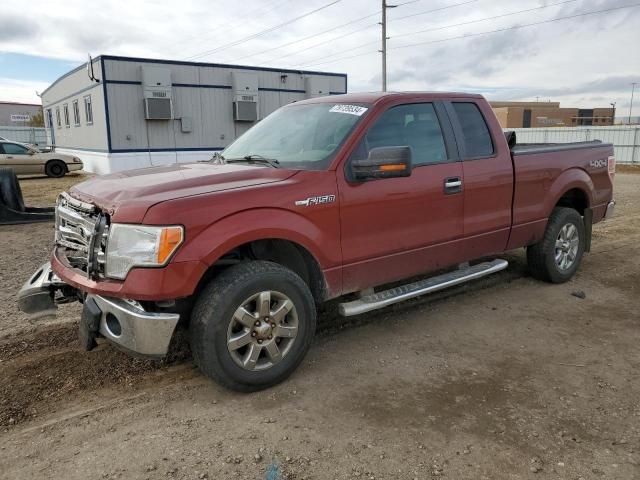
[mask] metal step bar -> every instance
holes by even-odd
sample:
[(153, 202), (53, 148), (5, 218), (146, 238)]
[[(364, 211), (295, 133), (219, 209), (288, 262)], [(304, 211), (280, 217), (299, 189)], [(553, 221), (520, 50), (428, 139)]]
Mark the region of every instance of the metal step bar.
[(502, 259), (496, 259), (490, 262), (485, 262), (412, 283), (396, 287), (376, 293), (363, 296), (356, 300), (339, 304), (339, 313), (343, 316), (351, 316), (361, 314), (430, 293), (454, 286), (498, 272), (507, 268), (508, 262)]

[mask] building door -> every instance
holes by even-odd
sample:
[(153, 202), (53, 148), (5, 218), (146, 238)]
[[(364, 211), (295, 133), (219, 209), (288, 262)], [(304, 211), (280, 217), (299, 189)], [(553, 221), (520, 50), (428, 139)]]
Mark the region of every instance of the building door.
[(51, 140), (50, 142), (51, 146), (55, 146), (55, 133), (53, 121), (52, 109), (47, 109), (47, 118), (49, 129), (50, 136)]

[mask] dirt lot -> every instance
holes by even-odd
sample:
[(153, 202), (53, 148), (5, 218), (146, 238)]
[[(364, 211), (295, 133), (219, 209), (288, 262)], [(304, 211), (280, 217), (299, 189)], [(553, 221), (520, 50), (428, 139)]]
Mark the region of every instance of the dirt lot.
[[(209, 382), (193, 368), (183, 343), (178, 342), (173, 358), (164, 364), (132, 359), (106, 345), (91, 353), (79, 352), (75, 338), (76, 306), (64, 308), (55, 322), (30, 324), (16, 311), (14, 294), (28, 275), (46, 258), (52, 239), (52, 225), (0, 226), (0, 429), (0, 479), (43, 478), (88, 479), (121, 478), (162, 479), (170, 478), (411, 479), (639, 479), (640, 471), (640, 175), (627, 173), (616, 176), (617, 218), (595, 227), (593, 252), (584, 258), (582, 269), (571, 283), (552, 286), (532, 280), (526, 273), (522, 251), (508, 255), (510, 269), (480, 282), (347, 321), (337, 315), (332, 304), (320, 316), (320, 333), (304, 364), (289, 381), (268, 391), (247, 395), (228, 392)], [(52, 201), (56, 189), (68, 187), (68, 181), (23, 180), (26, 197), (34, 204), (43, 192)]]

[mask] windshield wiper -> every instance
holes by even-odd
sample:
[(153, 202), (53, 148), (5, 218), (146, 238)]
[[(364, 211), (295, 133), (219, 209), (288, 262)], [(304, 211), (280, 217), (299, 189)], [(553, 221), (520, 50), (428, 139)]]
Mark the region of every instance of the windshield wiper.
[(224, 164), (225, 162), (225, 157), (219, 152), (215, 152), (211, 158), (206, 160), (198, 160), (198, 162), (205, 163)]
[(280, 163), (277, 159), (273, 159), (267, 158), (263, 156), (255, 154), (251, 154), (238, 158), (225, 159), (225, 163), (240, 163), (244, 162), (251, 163), (259, 163), (268, 165), (274, 168), (279, 168), (279, 163)]

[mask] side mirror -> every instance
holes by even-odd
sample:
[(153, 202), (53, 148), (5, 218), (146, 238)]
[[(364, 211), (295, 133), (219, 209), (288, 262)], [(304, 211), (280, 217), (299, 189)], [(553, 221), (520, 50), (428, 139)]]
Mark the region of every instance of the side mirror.
[(354, 180), (360, 180), (390, 178), (401, 177), (407, 177), (411, 175), (412, 169), (412, 152), (410, 147), (406, 146), (391, 146), (389, 147), (379, 147), (371, 149), (366, 160), (355, 160), (351, 162), (351, 167)]

